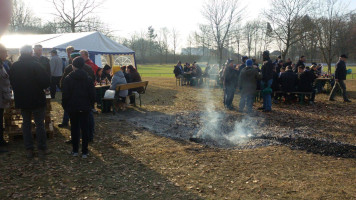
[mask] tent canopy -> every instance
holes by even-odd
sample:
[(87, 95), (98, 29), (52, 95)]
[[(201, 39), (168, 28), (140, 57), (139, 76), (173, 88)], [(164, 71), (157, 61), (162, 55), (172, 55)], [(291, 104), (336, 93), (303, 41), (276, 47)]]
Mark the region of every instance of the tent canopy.
[(77, 50), (86, 49), (89, 53), (90, 59), (94, 61), (98, 65), (106, 64), (115, 65), (130, 65), (128, 64), (136, 65), (135, 58), (135, 52), (132, 50), (112, 40), (99, 32), (82, 32), (80, 33), (73, 33), (51, 34), (23, 34), (5, 35), (0, 38), (0, 43), (4, 44), (7, 49), (10, 50), (10, 54), (14, 55), (18, 54), (18, 49), (27, 44), (33, 46), (37, 44), (41, 44), (43, 46), (44, 54), (49, 55), (49, 53), (52, 49), (56, 49), (60, 51), (59, 55), (64, 58), (66, 57), (65, 49), (69, 46), (73, 46)]
[(134, 54), (134, 51), (112, 40), (99, 32), (83, 32), (79, 33), (73, 33), (53, 34), (49, 34), (31, 35), (27, 34), (15, 35), (5, 35), (0, 39), (0, 43), (4, 44), (8, 49), (18, 49), (22, 46), (26, 44), (30, 45), (41, 44), (44, 49), (54, 49), (65, 50), (67, 46), (73, 46), (77, 49), (85, 49), (92, 53), (97, 54)]

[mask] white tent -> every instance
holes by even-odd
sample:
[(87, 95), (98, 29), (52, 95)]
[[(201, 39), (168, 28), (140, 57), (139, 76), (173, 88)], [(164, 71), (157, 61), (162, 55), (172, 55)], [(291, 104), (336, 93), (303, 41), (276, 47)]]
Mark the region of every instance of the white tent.
[(112, 40), (99, 32), (84, 32), (80, 33), (73, 33), (53, 34), (49, 34), (31, 35), (27, 34), (5, 35), (0, 38), (0, 43), (4, 44), (9, 51), (10, 55), (18, 55), (18, 49), (22, 46), (27, 44), (33, 46), (40, 43), (43, 47), (45, 56), (46, 54), (47, 56), (52, 49), (56, 49), (61, 57), (66, 57), (65, 50), (67, 46), (73, 46), (77, 50), (85, 49), (89, 51), (90, 57), (94, 62), (100, 66), (107, 64), (111, 66), (116, 65), (128, 65), (130, 64), (135, 65), (135, 52), (132, 50)]

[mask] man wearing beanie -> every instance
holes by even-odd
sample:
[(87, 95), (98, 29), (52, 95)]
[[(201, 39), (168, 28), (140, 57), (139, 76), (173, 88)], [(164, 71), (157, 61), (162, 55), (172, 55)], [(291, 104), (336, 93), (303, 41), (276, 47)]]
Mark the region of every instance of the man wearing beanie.
[(263, 107), (258, 109), (264, 110), (262, 111), (266, 112), (270, 112), (272, 110), (272, 106), (271, 93), (266, 91), (269, 91), (271, 87), (273, 80), (273, 70), (274, 66), (269, 56), (269, 51), (264, 51), (263, 54), (263, 64), (261, 69), (262, 73), (262, 77), (261, 86), (262, 91), (265, 90), (265, 92), (263, 92)]
[[(85, 64), (84, 63), (83, 69), (93, 81), (94, 84), (95, 77), (94, 73), (91, 67)], [(62, 77), (60, 85), (62, 86), (63, 83), (65, 78), (73, 71), (72, 64), (69, 64), (65, 69), (64, 73)], [(66, 110), (64, 110), (63, 118), (62, 123), (57, 126), (60, 127), (67, 127), (69, 124), (69, 118), (68, 114)], [(93, 133), (94, 127), (94, 119), (92, 113), (90, 113), (90, 121), (91, 127), (89, 135), (90, 136), (89, 140), (93, 140), (93, 136), (94, 132)], [(75, 58), (80, 57), (80, 55), (79, 51), (75, 51), (75, 50), (70, 54), (71, 62), (72, 63)], [(65, 142), (69, 144), (73, 141), (69, 140)]]
[(82, 158), (87, 158), (88, 152), (89, 130), (89, 113), (90, 113), (95, 101), (95, 89), (93, 80), (89, 77), (87, 72), (83, 69), (85, 65), (84, 58), (78, 57), (73, 60), (72, 68), (73, 66), (73, 72), (68, 75), (64, 80), (62, 87), (62, 103), (63, 109), (67, 111), (71, 120), (71, 127), (72, 147), (73, 145), (72, 154), (74, 156), (78, 156), (80, 139), (80, 133), (82, 133)]
[(238, 85), (241, 91), (241, 97), (239, 107), (239, 112), (243, 112), (245, 105), (247, 106), (247, 111), (249, 114), (252, 110), (254, 99), (256, 92), (257, 85), (257, 81), (261, 79), (261, 76), (256, 68), (253, 67), (253, 61), (249, 58), (246, 62), (246, 67), (241, 70), (239, 78)]

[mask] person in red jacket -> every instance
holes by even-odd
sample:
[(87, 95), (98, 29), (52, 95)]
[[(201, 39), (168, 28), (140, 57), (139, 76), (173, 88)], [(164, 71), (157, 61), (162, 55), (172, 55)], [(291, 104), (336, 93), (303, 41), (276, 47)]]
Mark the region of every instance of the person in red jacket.
[(100, 68), (91, 60), (90, 60), (88, 51), (86, 50), (81, 50), (80, 53), (81, 57), (85, 60), (85, 64), (89, 65), (89, 67), (90, 65), (95, 75), (98, 72), (96, 71)]

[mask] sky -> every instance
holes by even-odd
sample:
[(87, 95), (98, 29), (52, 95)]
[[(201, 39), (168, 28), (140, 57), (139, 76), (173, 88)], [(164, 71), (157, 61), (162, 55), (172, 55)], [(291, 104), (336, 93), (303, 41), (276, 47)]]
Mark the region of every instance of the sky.
[[(161, 27), (166, 27), (171, 30), (173, 27), (179, 31), (179, 38), (180, 46), (185, 46), (187, 43), (186, 37), (192, 32), (198, 30), (198, 25), (205, 22), (201, 12), (205, 0), (122, 0), (104, 0), (104, 3), (92, 14), (99, 17), (102, 21), (106, 23), (111, 30), (114, 30), (114, 36), (129, 38), (132, 33), (139, 32), (147, 32), (148, 26), (152, 26), (158, 31)], [(245, 8), (243, 11), (243, 20), (242, 22), (255, 19), (260, 17), (259, 14), (262, 10), (269, 7), (269, 0), (240, 0), (241, 4), (241, 8)], [(49, 0), (23, 0), (32, 10), (35, 15), (43, 19), (43, 21), (50, 20), (54, 16), (50, 14), (56, 11), (55, 10)], [(356, 0), (341, 0), (349, 3), (350, 9), (356, 9)]]

